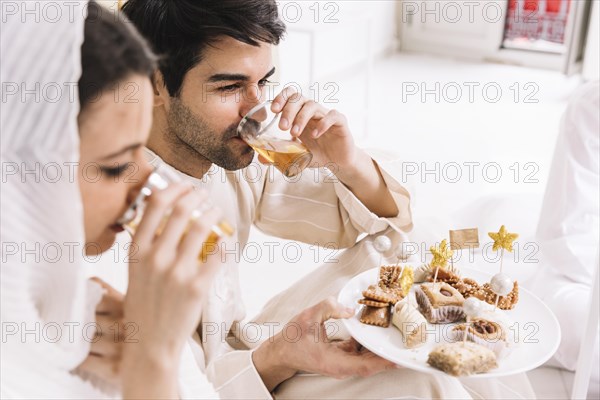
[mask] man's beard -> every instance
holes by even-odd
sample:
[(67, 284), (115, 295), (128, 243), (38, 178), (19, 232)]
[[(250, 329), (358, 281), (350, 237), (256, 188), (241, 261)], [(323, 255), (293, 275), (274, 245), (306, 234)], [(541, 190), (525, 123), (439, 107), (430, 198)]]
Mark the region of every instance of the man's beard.
[(206, 122), (194, 115), (192, 111), (178, 98), (171, 98), (171, 107), (167, 119), (169, 134), (176, 137), (182, 142), (203, 157), (213, 163), (227, 170), (238, 170), (246, 167), (252, 162), (254, 151), (248, 146), (241, 147), (238, 143), (232, 142), (229, 140), (237, 136), (237, 124), (231, 125), (221, 133), (213, 132)]

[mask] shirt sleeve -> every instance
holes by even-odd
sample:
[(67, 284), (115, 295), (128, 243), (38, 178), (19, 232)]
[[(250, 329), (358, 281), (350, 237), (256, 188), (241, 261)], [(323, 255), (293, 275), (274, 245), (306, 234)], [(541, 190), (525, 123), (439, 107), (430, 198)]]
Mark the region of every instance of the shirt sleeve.
[(271, 399), (272, 397), (262, 380), (252, 361), (252, 350), (243, 350), (241, 351), (233, 351), (218, 357), (209, 364), (207, 368), (207, 374), (209, 379), (213, 384), (221, 399)]
[(338, 181), (333, 173), (325, 169), (308, 169), (296, 177), (287, 178), (279, 174), (268, 174), (255, 218), (255, 225), (265, 233), (286, 239), (321, 245), (334, 244), (339, 248), (345, 248), (354, 245), (361, 234), (375, 234), (389, 227), (399, 231), (409, 231), (412, 227), (412, 219), (410, 207), (410, 195), (395, 177), (394, 162), (383, 155), (369, 152), (378, 167), (399, 211), (397, 216), (390, 218), (382, 218), (371, 212), (345, 185)]

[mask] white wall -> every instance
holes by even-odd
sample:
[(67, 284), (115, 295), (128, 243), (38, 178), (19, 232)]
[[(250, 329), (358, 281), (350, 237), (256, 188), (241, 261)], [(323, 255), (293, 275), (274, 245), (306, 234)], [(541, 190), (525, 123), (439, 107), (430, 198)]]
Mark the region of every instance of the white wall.
[(396, 36), (396, 1), (384, 0), (360, 1), (345, 0), (339, 1), (322, 1), (279, 1), (280, 14), (288, 29), (286, 37), (279, 47), (280, 66), (282, 73), (281, 78), (283, 82), (293, 81), (302, 84), (309, 82), (309, 69), (313, 61), (314, 72), (313, 81), (330, 78), (336, 74), (365, 60), (369, 51), (376, 55), (395, 48)]
[(431, 1), (425, 1), (404, 0), (399, 4), (398, 21), (401, 28), (401, 51), (420, 52), (430, 54), (479, 60), (496, 52), (501, 43), (504, 29), (507, 4), (507, 0), (489, 0), (483, 3), (464, 0), (452, 1), (441, 0)]

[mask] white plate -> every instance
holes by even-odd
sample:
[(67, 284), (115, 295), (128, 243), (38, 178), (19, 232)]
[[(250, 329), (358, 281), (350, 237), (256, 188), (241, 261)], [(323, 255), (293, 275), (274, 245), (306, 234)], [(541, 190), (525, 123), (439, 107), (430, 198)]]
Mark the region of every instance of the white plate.
[[(514, 323), (509, 327), (515, 337), (512, 344), (513, 348), (509, 355), (498, 360), (498, 367), (486, 373), (474, 375), (472, 377), (488, 378), (515, 374), (532, 370), (547, 361), (557, 350), (561, 338), (560, 327), (556, 318), (547, 306), (538, 297), (519, 286), (519, 301), (513, 310), (502, 312)], [(429, 366), (426, 362), (429, 352), (439, 343), (446, 342), (444, 333), (449, 332), (454, 324), (428, 324), (427, 333), (427, 342), (422, 346), (415, 349), (406, 349), (400, 331), (392, 324), (387, 328), (383, 328), (364, 324), (359, 321), (362, 306), (358, 307), (357, 301), (362, 297), (362, 291), (377, 281), (379, 268), (375, 268), (359, 274), (346, 284), (337, 298), (343, 304), (357, 309), (355, 316), (343, 321), (351, 336), (368, 349), (382, 357), (407, 368), (430, 373), (443, 373)], [(481, 284), (490, 280), (490, 275), (476, 270), (461, 268), (461, 276), (473, 278)], [(413, 295), (413, 304), (417, 305)]]

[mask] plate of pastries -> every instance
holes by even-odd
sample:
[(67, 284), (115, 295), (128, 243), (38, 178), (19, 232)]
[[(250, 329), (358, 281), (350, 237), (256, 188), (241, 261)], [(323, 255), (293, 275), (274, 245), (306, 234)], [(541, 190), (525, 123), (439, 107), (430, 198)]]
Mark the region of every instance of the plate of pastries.
[(541, 300), (504, 274), (491, 275), (475, 269), (441, 268), (425, 264), (415, 267), (399, 263), (395, 265), (384, 265), (362, 272), (347, 283), (338, 296), (338, 300), (345, 305), (356, 309), (355, 316), (343, 321), (350, 334), (363, 346), (376, 354), (401, 366), (424, 372), (487, 378), (510, 375), (532, 370), (547, 361), (555, 352), (560, 342), (561, 333), (557, 319)]

